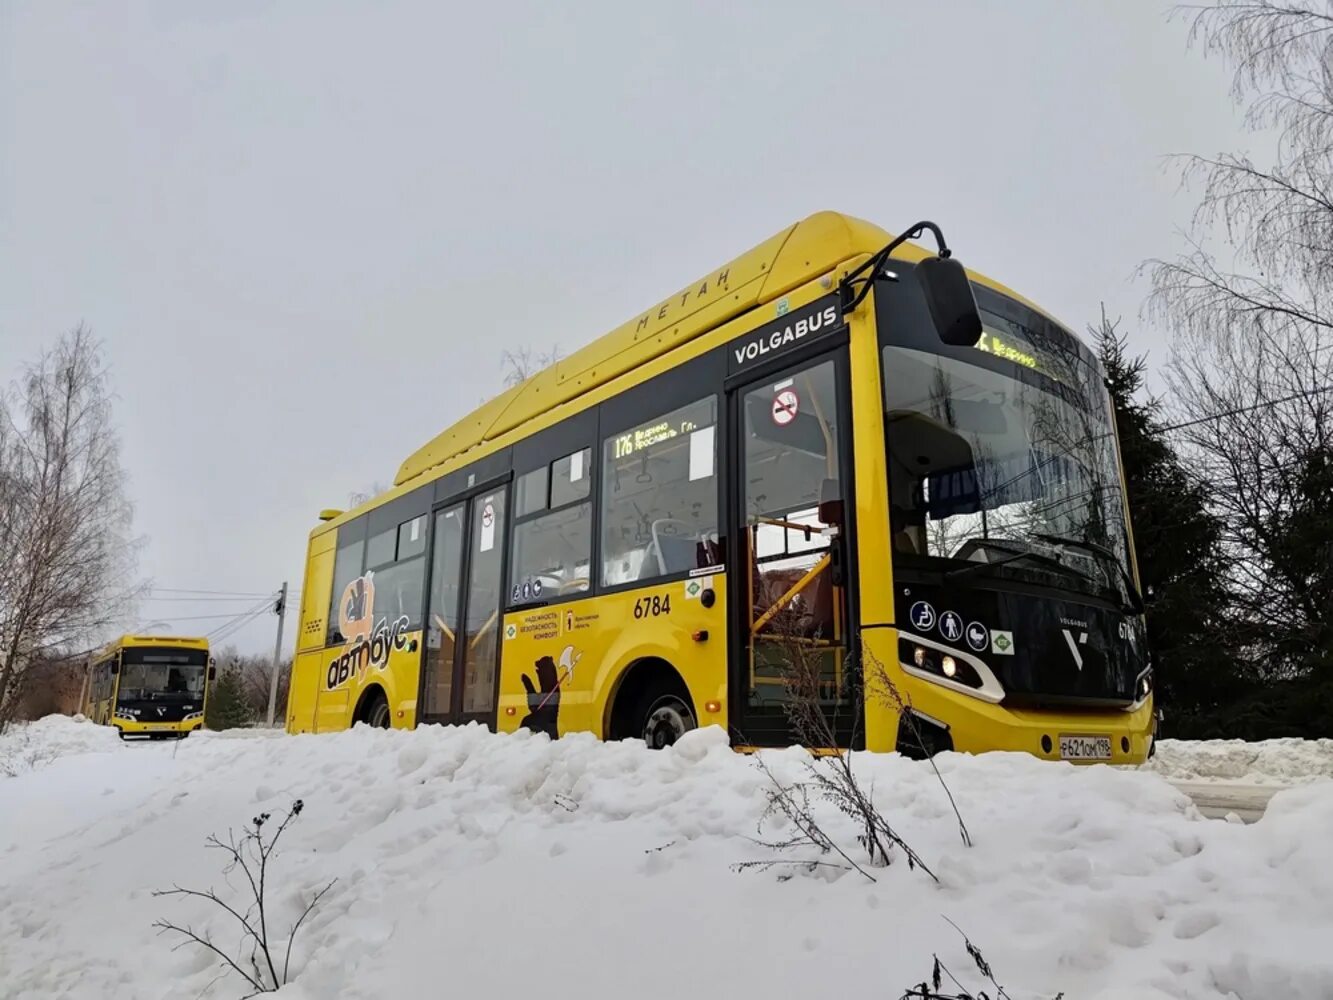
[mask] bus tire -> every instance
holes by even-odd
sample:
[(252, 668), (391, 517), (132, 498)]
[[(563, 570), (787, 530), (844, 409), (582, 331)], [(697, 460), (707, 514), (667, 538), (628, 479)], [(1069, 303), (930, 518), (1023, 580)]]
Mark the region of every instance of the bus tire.
[(640, 702), (640, 708), (636, 714), (639, 720), (637, 735), (642, 738), (649, 749), (663, 749), (675, 744), (684, 734), (697, 727), (697, 721), (687, 694), (669, 687), (650, 687)]
[(391, 716), (387, 699), (382, 690), (377, 689), (367, 695), (362, 707), (358, 720), (373, 728), (387, 729), (391, 727)]

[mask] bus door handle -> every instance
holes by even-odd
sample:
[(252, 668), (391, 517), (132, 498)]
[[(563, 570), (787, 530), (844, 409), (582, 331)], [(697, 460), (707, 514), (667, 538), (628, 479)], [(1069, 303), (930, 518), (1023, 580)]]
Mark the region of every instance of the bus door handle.
[(830, 581), (834, 587), (843, 587), (845, 583), (845, 536), (839, 532), (832, 538), (829, 550), (830, 564)]

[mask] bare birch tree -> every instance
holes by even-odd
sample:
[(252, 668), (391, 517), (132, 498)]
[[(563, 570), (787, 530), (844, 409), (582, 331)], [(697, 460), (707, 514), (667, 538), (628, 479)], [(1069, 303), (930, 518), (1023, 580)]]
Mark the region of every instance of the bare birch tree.
[(1174, 259), (1149, 262), (1153, 291), (1149, 308), (1178, 331), (1169, 381), (1185, 454), (1196, 464), (1226, 523), (1226, 539), (1234, 565), (1245, 650), (1267, 678), (1307, 674), (1321, 662), (1333, 673), (1333, 519), (1333, 169), (1333, 5), (1321, 0), (1223, 0), (1181, 11), (1191, 20), (1191, 42), (1234, 64), (1233, 97), (1246, 106), (1249, 124), (1277, 136), (1271, 162), (1261, 163), (1241, 154), (1183, 157), (1184, 178), (1202, 191), (1189, 251)]
[(504, 373), (503, 385), (507, 388), (516, 386), (546, 368), (558, 362), (562, 356), (560, 348), (557, 344), (548, 352), (540, 352), (527, 347), (521, 347), (515, 350), (506, 349), (502, 352), (501, 363)]
[(1178, 353), (1167, 373), (1176, 411), (1188, 425), (1177, 432), (1195, 473), (1210, 486), (1211, 506), (1224, 525), (1223, 539), (1231, 558), (1232, 593), (1237, 613), (1237, 639), (1262, 680), (1284, 679), (1308, 673), (1322, 658), (1333, 671), (1333, 393), (1314, 391), (1319, 384), (1329, 385), (1333, 340), (1322, 344), (1307, 332), (1294, 331), (1282, 336), (1257, 335), (1249, 339), (1227, 338)]
[(40, 660), (85, 646), (129, 608), (137, 592), (131, 581), (136, 547), (131, 535), (132, 509), (127, 499), (116, 434), (112, 428), (109, 383), (99, 344), (82, 326), (61, 338), (0, 397), (0, 730), (12, 719), (22, 700), (29, 667)]

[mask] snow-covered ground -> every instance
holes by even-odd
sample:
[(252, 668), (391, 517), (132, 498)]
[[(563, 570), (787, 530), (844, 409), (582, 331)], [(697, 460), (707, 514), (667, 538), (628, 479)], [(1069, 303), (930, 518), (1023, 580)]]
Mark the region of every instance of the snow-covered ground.
[(1157, 745), (1157, 752), (1144, 767), (1172, 780), (1238, 782), (1266, 785), (1291, 785), (1333, 778), (1333, 740), (1274, 739), (1265, 741), (1219, 740), (1204, 741), (1162, 740)]
[[(531, 735), (496, 737), (477, 728), (289, 737), (254, 732), (195, 736), (180, 744), (123, 745), (105, 728), (49, 718), (0, 740), (2, 758), (21, 740), (33, 763), (0, 780), (0, 998), (232, 998), (246, 993), (235, 974), (219, 979), (218, 961), (152, 930), (162, 916), (211, 932), (219, 946), (235, 952), (238, 937), (225, 914), (203, 901), (153, 898), (154, 888), (215, 886), (228, 900), (241, 899), (238, 877), (225, 878), (204, 838), (302, 798), (306, 810), (287, 835), (273, 874), (273, 920), (285, 928), (318, 887), (338, 879), (296, 940), (291, 1000), (481, 996), (495, 998), (866, 997), (893, 999), (930, 974), (932, 952), (969, 983), (977, 983), (951, 919), (977, 944), (1014, 1000), (1064, 994), (1070, 1000), (1232, 997), (1248, 1000), (1329, 1000), (1333, 986), (1333, 780), (1278, 791), (1260, 822), (1248, 826), (1207, 820), (1158, 773), (1048, 764), (1018, 755), (937, 758), (976, 844), (963, 847), (945, 796), (929, 766), (890, 756), (859, 756), (857, 765), (883, 811), (942, 879), (941, 886), (899, 861), (868, 879), (830, 869), (734, 872), (733, 864), (771, 856), (754, 841), (769, 781), (751, 758), (731, 753), (720, 730), (700, 731), (670, 751)], [(805, 758), (796, 750), (763, 755), (779, 780), (799, 780)], [(852, 849), (855, 831), (822, 805), (824, 825)], [(1188, 754), (1174, 746), (1160, 761), (1184, 761)]]

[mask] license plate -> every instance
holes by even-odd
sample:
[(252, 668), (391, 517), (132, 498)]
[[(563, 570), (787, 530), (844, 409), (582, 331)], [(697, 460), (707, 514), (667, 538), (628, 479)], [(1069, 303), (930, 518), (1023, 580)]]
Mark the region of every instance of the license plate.
[(147, 728), (151, 731), (163, 731), (173, 728), (168, 724), (148, 724)]
[(1109, 737), (1080, 736), (1063, 736), (1059, 737), (1060, 756), (1063, 760), (1076, 761), (1111, 760), (1111, 741)]

